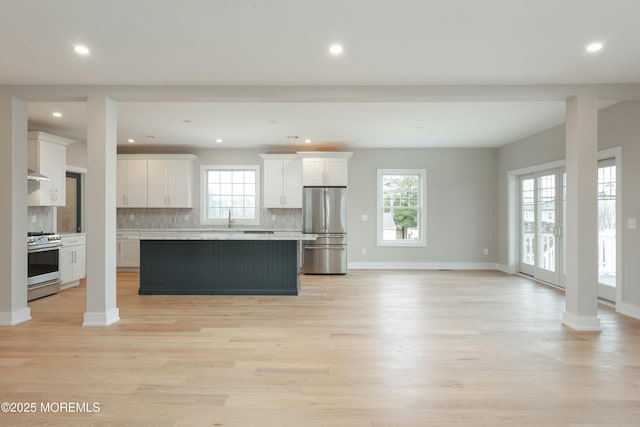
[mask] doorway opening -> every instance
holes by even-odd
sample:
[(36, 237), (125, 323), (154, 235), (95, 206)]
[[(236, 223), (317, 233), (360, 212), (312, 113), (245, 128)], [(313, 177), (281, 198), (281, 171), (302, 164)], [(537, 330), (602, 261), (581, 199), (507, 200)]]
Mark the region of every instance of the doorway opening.
[(82, 174), (74, 172), (66, 172), (66, 206), (57, 208), (57, 233), (62, 234), (81, 233), (83, 229), (82, 198)]

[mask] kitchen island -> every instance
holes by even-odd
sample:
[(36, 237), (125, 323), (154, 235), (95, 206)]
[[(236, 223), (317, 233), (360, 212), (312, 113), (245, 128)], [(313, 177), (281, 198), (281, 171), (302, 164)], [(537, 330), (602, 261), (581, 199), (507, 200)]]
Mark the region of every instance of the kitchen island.
[(181, 233), (165, 236), (160, 233), (140, 236), (140, 283), (139, 294), (144, 295), (297, 295), (300, 287), (299, 278), (299, 242), (305, 240), (314, 240), (317, 235), (292, 232), (261, 233), (257, 232), (219, 232)]

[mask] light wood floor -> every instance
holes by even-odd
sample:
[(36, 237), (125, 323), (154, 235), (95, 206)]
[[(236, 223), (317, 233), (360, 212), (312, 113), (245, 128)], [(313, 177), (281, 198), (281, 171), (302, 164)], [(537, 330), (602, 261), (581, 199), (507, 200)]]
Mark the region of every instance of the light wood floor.
[(579, 333), (560, 325), (564, 303), (562, 293), (525, 279), (494, 272), (446, 272), (352, 271), (346, 276), (302, 276), (302, 293), (296, 297), (188, 296), (137, 296), (138, 274), (118, 274), (118, 304), (122, 321), (108, 328), (81, 328), (86, 292), (83, 286), (30, 303), (33, 320), (14, 327), (0, 328), (0, 402), (98, 402), (101, 412), (90, 414), (0, 414), (0, 425), (103, 426), (473, 426), (638, 426), (640, 422), (640, 321), (615, 314), (612, 309), (602, 306), (600, 314), (604, 330), (600, 333)]

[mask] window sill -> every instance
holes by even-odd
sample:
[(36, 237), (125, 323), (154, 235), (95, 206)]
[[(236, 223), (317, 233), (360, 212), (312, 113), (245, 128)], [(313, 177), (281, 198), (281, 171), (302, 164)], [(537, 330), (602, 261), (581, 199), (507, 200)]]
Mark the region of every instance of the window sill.
[(377, 247), (427, 247), (426, 242), (420, 242), (422, 241), (416, 242), (380, 242), (381, 241), (377, 242)]

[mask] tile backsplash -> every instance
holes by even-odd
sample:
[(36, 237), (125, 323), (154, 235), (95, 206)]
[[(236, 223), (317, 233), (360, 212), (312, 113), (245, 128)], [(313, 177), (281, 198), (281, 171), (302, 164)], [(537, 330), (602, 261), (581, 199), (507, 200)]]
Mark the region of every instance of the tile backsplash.
[(46, 206), (44, 207), (29, 206), (27, 209), (28, 215), (28, 220), (27, 231), (32, 232), (37, 232), (41, 231), (48, 232), (54, 232), (53, 219), (53, 207)]
[[(200, 224), (199, 209), (153, 208), (118, 208), (117, 213), (117, 229), (187, 229), (220, 228), (220, 225), (214, 226)], [(302, 209), (262, 209), (260, 226), (250, 226), (251, 228), (262, 227), (271, 229), (299, 231), (302, 229)]]

